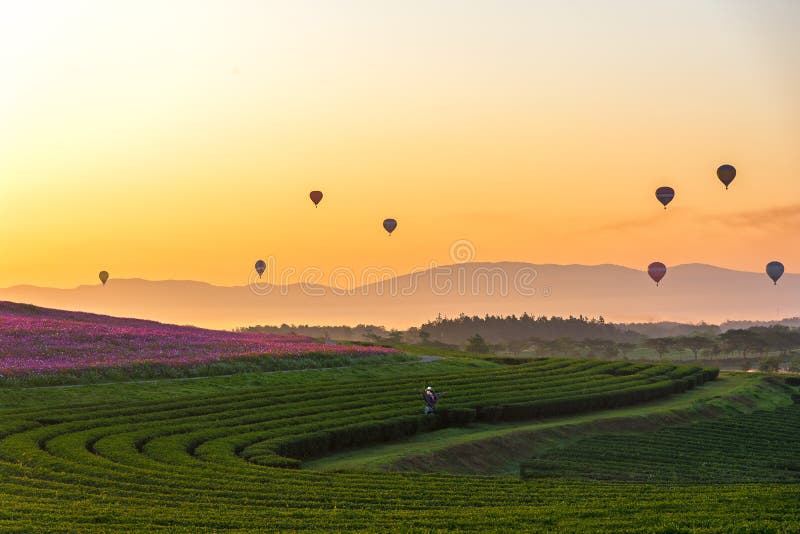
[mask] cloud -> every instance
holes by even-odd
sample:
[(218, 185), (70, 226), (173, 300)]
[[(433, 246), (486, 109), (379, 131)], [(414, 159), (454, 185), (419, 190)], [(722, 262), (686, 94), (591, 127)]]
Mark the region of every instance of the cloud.
[(793, 204), (784, 206), (722, 214), (710, 214), (702, 216), (704, 222), (720, 223), (730, 227), (768, 231), (789, 231), (800, 230), (800, 204)]
[[(651, 215), (620, 220), (594, 227), (587, 230), (592, 232), (601, 231), (615, 231), (644, 230), (651, 231), (653, 227), (663, 223), (668, 223), (671, 219), (665, 214), (663, 209), (660, 209)], [(681, 212), (694, 217), (691, 211), (685, 208), (669, 208), (674, 212)]]
[(529, 224), (530, 220), (523, 215), (512, 212), (481, 210), (474, 210), (472, 211), (459, 211), (454, 213), (453, 216), (465, 220), (479, 220), (483, 224), (494, 224), (500, 226), (518, 225)]
[[(800, 203), (783, 206), (727, 213), (700, 213), (684, 210), (684, 215), (688, 215), (692, 222), (699, 224), (718, 224), (723, 225), (727, 228), (736, 228), (742, 230), (751, 230), (768, 232), (779, 231), (800, 231)], [(643, 217), (625, 219), (594, 227), (590, 231), (612, 231), (649, 230), (663, 222), (668, 222), (663, 213), (659, 213)]]

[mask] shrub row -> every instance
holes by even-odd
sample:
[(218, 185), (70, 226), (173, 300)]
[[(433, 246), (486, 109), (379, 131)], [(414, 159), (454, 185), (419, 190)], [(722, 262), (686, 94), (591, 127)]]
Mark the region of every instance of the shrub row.
[(465, 425), (475, 420), (475, 410), (463, 409), (443, 409), (434, 416), (414, 416), (398, 417), (382, 421), (375, 421), (363, 424), (357, 423), (330, 430), (311, 433), (280, 442), (275, 450), (278, 454), (295, 458), (307, 458), (322, 455), (331, 451), (340, 450), (380, 442), (391, 441), (423, 432), (451, 426)]
[[(470, 407), (442, 409), (434, 416), (409, 416), (388, 418), (378, 421), (357, 422), (330, 430), (309, 432), (257, 447), (252, 447), (242, 456), (262, 464), (298, 467), (291, 459), (303, 459), (323, 455), (329, 452), (393, 440), (423, 432), (451, 426), (465, 425), (477, 420), (489, 422), (514, 421), (573, 414), (586, 411), (612, 408), (650, 401), (675, 393), (683, 392), (716, 377), (713, 372), (695, 367), (685, 366), (675, 367), (667, 366), (661, 381), (646, 384), (632, 385), (608, 391), (597, 391), (587, 394), (571, 394), (563, 398), (545, 399), (522, 403), (487, 405), (474, 405)], [(651, 370), (652, 366), (645, 366), (642, 370)], [(624, 374), (618, 375), (626, 378), (634, 375)]]
[(561, 477), (584, 479), (619, 480), (629, 482), (740, 483), (751, 482), (783, 482), (800, 483), (800, 406), (792, 404), (770, 411), (763, 410), (747, 414), (736, 413), (714, 420), (703, 421), (632, 434), (608, 434), (585, 438), (555, 450), (549, 450), (521, 466), (521, 474), (525, 477)]

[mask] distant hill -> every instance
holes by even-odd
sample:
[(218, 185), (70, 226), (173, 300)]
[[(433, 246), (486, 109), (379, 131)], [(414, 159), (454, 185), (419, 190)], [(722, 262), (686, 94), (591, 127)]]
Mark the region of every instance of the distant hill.
[(98, 285), (62, 289), (22, 286), (0, 289), (0, 299), (31, 303), (44, 306), (121, 316), (132, 316), (173, 323), (225, 328), (259, 324), (377, 324), (400, 328), (419, 325), (440, 315), (454, 317), (458, 315), (511, 314), (604, 317), (607, 322), (623, 323), (671, 321), (689, 323), (704, 321), (717, 324), (735, 320), (767, 321), (789, 316), (800, 316), (800, 275), (786, 274), (775, 287), (764, 274), (735, 271), (707, 265), (693, 264), (672, 267), (658, 288), (643, 271), (612, 265), (545, 265), (505, 262), (500, 263), (468, 263), (440, 267), (363, 286), (347, 292), (319, 285), (305, 287), (297, 284), (281, 288), (275, 286), (269, 294), (258, 294), (247, 286), (223, 287), (192, 281), (150, 281), (138, 279), (111, 279), (105, 287)]
[(665, 321), (650, 323), (626, 323), (617, 325), (620, 329), (635, 332), (644, 336), (652, 338), (661, 337), (673, 337), (697, 334), (708, 334), (715, 335), (721, 332), (720, 326), (702, 322), (696, 324)]
[(727, 321), (720, 325), (720, 329), (724, 331), (732, 329), (745, 329), (753, 327), (767, 327), (777, 325), (793, 328), (800, 328), (800, 317), (794, 317), (771, 321), (749, 321), (745, 320), (739, 321)]

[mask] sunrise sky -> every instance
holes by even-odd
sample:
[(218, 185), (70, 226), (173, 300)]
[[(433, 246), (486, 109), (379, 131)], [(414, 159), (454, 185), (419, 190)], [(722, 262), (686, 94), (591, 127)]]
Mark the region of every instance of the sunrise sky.
[[(226, 285), (245, 285), (256, 258), (274, 257), (279, 268), (390, 267), (401, 273), (434, 262), (449, 263), (450, 244), (462, 238), (474, 243), (476, 260), (546, 263), (613, 263), (643, 269), (653, 260), (673, 264), (699, 262), (759, 272), (770, 259), (782, 260), (789, 272), (800, 272), (800, 2), (794, 1), (394, 1), (191, 1), (6, 2), (0, 6), (0, 287), (24, 283), (60, 287), (97, 282), (97, 271), (107, 269), (114, 278), (191, 279)], [(736, 165), (739, 174), (728, 192), (716, 179), (715, 168), (724, 162)], [(678, 194), (666, 213), (653, 196), (660, 185), (672, 185)], [(385, 216), (398, 219), (398, 230), (389, 238), (380, 226)], [(321, 189), (326, 196), (317, 210), (307, 197), (311, 189)]]

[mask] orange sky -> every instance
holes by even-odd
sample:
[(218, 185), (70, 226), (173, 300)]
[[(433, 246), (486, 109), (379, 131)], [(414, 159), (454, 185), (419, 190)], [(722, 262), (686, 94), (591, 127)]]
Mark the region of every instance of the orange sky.
[[(4, 7), (0, 22), (0, 286), (24, 283), (62, 287), (94, 282), (100, 268), (118, 277), (197, 279), (225, 285), (245, 284), (256, 259), (272, 256), (283, 269), (388, 266), (400, 273), (435, 262), (450, 263), (450, 244), (462, 238), (474, 243), (476, 260), (546, 263), (613, 263), (642, 268), (655, 259), (671, 265), (696, 261), (759, 272), (769, 260), (781, 259), (789, 272), (800, 272), (800, 179), (800, 33), (800, 4), (792, 1), (571, 2), (341, 1), (293, 2), (63, 2), (33, 2)], [(716, 180), (715, 169), (721, 163), (734, 163), (739, 173), (729, 192)], [(678, 195), (665, 213), (653, 196), (658, 185), (673, 185)], [(384, 217), (397, 217), (399, 229), (389, 238), (379, 225)], [(323, 189), (326, 198), (317, 210), (306, 196), (311, 189)]]

